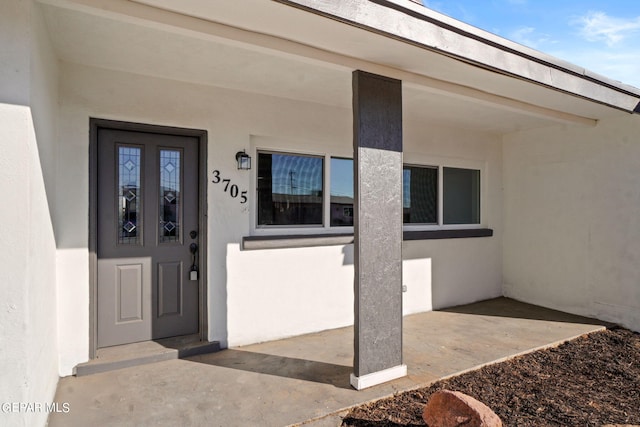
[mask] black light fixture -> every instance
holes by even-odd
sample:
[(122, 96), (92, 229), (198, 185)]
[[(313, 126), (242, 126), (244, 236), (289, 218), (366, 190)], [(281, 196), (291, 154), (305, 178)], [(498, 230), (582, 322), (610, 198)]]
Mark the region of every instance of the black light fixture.
[(244, 150), (236, 153), (235, 157), (237, 162), (237, 169), (242, 170), (250, 170), (251, 168), (251, 158)]

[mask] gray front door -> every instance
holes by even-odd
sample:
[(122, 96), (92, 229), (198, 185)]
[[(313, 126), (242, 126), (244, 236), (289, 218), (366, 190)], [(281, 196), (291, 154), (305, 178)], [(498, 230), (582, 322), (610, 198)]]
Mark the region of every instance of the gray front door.
[(97, 289), (98, 347), (197, 333), (199, 321), (199, 278), (190, 272), (198, 257), (192, 253), (191, 246), (198, 243), (198, 138), (192, 137), (109, 129), (98, 129), (97, 265), (98, 282)]

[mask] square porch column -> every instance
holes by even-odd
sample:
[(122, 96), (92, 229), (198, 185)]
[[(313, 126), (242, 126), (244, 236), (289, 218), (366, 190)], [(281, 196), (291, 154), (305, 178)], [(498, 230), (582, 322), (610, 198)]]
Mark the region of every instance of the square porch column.
[(402, 98), (401, 81), (360, 71), (353, 72), (354, 176), (355, 201), (354, 218), (354, 290), (355, 294), (354, 353), (354, 372), (351, 376), (351, 385), (358, 390), (407, 375), (407, 368), (402, 362), (402, 153)]

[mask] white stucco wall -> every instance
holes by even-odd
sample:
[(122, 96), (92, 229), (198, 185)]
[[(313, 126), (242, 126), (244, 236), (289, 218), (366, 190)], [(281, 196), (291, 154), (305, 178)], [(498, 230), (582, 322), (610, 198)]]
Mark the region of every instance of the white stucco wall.
[[(57, 64), (45, 36), (42, 17), (31, 2), (9, 0), (0, 5), (0, 38), (3, 42), (0, 63), (0, 140), (2, 148), (0, 159), (0, 180), (5, 206), (0, 212), (0, 285), (2, 289), (2, 308), (0, 312), (0, 362), (2, 377), (0, 384), (0, 401), (4, 403), (28, 403), (44, 405), (52, 402), (57, 382), (58, 353), (56, 329), (56, 249), (47, 197), (54, 199), (49, 179), (54, 176), (56, 131), (55, 121), (57, 104)], [(15, 411), (0, 413), (0, 425), (45, 425), (47, 417), (47, 411)]]
[[(502, 159), (502, 149), (501, 138), (496, 135), (445, 128), (439, 128), (424, 122), (410, 121), (405, 126), (404, 163), (481, 169), (481, 225), (494, 231), (493, 237), (415, 241), (405, 241), (403, 245), (403, 256), (406, 270), (407, 260), (429, 260), (429, 267), (431, 308), (436, 309), (458, 305), (501, 296), (502, 292)], [(410, 284), (407, 292), (412, 292)]]
[(235, 244), (228, 252), (227, 264), (228, 272), (229, 345), (233, 346), (274, 339), (353, 324), (353, 245), (310, 248), (273, 249), (240, 252)]
[(620, 118), (602, 121), (594, 128), (551, 128), (514, 134), (504, 139), (505, 221), (504, 248), (504, 291), (507, 296), (545, 306), (619, 323), (640, 331), (640, 193), (639, 177), (640, 165), (640, 115), (626, 115)]
[[(55, 222), (59, 245), (58, 281), (61, 289), (60, 313), (60, 336), (71, 345), (61, 348), (61, 373), (69, 374), (75, 364), (88, 360), (89, 329), (88, 302), (88, 150), (89, 117), (202, 129), (208, 132), (208, 173), (215, 169), (249, 195), (249, 203), (241, 204), (218, 185), (208, 183), (208, 271), (209, 339), (233, 346), (348, 325), (353, 322), (353, 245), (324, 247), (257, 250), (240, 250), (241, 238), (256, 232), (253, 222), (255, 166), (251, 172), (237, 171), (234, 156), (237, 151), (245, 149), (255, 158), (256, 148), (352, 157), (352, 110), (149, 77), (65, 63), (61, 69), (60, 159), (69, 159), (61, 162), (57, 175), (58, 199)], [(413, 162), (431, 159), (424, 154), (433, 151), (437, 156), (482, 165), (487, 174), (488, 225), (496, 229), (497, 237), (453, 241), (405, 242), (405, 313), (489, 298), (500, 294), (501, 254), (499, 246), (501, 213), (500, 176), (500, 145), (497, 137), (438, 129), (407, 123), (406, 139)], [(345, 90), (351, 90), (350, 74), (345, 72)], [(60, 191), (73, 185), (78, 191)], [(462, 260), (468, 268), (462, 269), (456, 260)]]

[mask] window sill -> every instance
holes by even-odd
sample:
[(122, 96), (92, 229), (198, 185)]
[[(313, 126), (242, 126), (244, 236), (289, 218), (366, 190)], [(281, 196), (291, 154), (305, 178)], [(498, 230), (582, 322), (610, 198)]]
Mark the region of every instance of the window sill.
[(486, 228), (476, 228), (472, 229), (453, 229), (439, 230), (417, 231), (403, 231), (403, 241), (418, 240), (452, 239), (461, 238), (466, 238), (489, 237), (493, 236), (493, 230)]
[[(312, 235), (281, 235), (259, 236), (246, 236), (242, 238), (242, 250), (248, 250), (274, 249), (289, 248), (297, 248), (342, 245), (353, 244), (354, 240), (353, 234), (316, 234)], [(489, 237), (493, 236), (493, 229), (481, 229), (432, 230), (426, 231), (403, 231), (403, 241), (464, 238)]]

